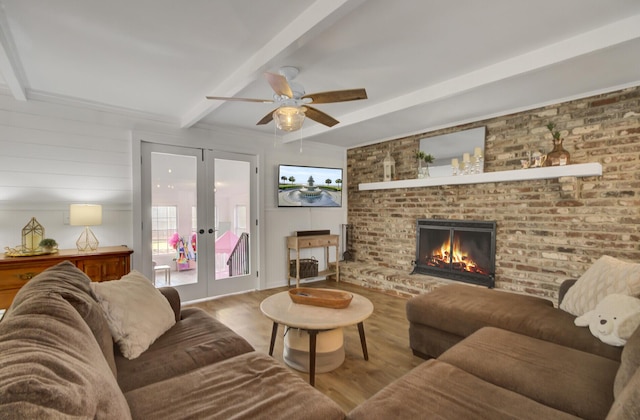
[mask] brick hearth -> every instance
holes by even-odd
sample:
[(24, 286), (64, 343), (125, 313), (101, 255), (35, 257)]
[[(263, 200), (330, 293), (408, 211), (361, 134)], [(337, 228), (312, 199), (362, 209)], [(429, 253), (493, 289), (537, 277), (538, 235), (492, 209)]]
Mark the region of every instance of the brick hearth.
[(364, 287), (378, 290), (391, 295), (408, 298), (417, 294), (431, 291), (443, 285), (456, 283), (455, 281), (426, 275), (418, 274), (412, 275), (408, 272), (377, 266), (372, 266), (368, 263), (356, 262), (340, 262), (340, 281), (356, 284)]
[[(619, 91), (486, 120), (475, 123), (347, 150), (348, 222), (353, 225), (352, 248), (355, 252), (356, 262), (346, 264), (340, 279), (404, 295), (421, 293), (448, 281), (425, 276), (408, 276), (415, 256), (415, 225), (418, 218), (497, 220), (496, 257), (496, 288), (556, 299), (559, 284), (566, 278), (577, 278), (602, 254), (640, 262), (640, 86)], [(564, 146), (571, 154), (571, 163), (600, 162), (604, 168), (602, 177), (570, 178), (466, 185), (359, 191), (358, 184), (381, 181), (383, 177), (382, 160), (389, 149), (396, 162), (397, 179), (414, 179), (418, 164), (414, 156), (419, 146), (419, 139), (486, 125), (485, 172), (517, 169), (528, 151), (550, 151), (553, 145), (545, 124), (555, 122), (565, 139)]]

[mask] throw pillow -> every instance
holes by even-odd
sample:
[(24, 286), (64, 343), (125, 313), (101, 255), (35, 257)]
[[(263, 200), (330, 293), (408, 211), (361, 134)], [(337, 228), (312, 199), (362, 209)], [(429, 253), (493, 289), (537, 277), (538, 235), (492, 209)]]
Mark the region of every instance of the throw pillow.
[(121, 352), (127, 359), (134, 359), (147, 349), (154, 341), (175, 324), (175, 316), (167, 299), (153, 286), (151, 281), (139, 272), (134, 270), (119, 280), (97, 283), (91, 285), (105, 314), (114, 340), (119, 346)]
[(602, 256), (585, 272), (567, 292), (560, 306), (561, 309), (576, 316), (580, 316), (594, 309), (601, 300), (608, 295), (615, 293), (636, 297), (640, 297), (640, 264), (622, 261), (610, 256)]

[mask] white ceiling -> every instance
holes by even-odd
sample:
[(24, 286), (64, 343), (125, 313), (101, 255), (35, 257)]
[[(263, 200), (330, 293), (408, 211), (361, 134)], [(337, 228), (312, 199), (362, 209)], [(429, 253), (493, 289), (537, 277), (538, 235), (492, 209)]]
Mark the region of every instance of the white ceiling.
[(0, 0), (0, 81), (17, 99), (58, 101), (145, 115), (187, 128), (196, 124), (233, 127), (272, 135), (273, 123), (260, 127), (254, 124), (274, 108), (274, 104), (208, 101), (206, 95), (272, 99), (272, 91), (262, 75), (287, 64), (301, 69), (295, 81), (303, 85), (307, 93), (366, 87), (369, 99), (335, 104), (320, 104), (316, 107), (341, 121), (330, 129), (307, 119), (302, 131), (284, 137), (286, 142), (303, 137), (316, 142), (351, 147), (458, 124), (629, 86), (640, 85), (640, 1), (636, 0), (448, 0), (186, 0)]

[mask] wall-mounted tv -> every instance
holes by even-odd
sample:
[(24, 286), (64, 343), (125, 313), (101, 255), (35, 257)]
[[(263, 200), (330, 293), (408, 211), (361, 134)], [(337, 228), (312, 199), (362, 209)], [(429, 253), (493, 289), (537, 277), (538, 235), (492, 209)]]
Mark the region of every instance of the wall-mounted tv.
[(312, 167), (308, 166), (290, 165), (280, 164), (278, 170), (278, 207), (342, 207), (342, 177), (343, 172), (341, 168)]

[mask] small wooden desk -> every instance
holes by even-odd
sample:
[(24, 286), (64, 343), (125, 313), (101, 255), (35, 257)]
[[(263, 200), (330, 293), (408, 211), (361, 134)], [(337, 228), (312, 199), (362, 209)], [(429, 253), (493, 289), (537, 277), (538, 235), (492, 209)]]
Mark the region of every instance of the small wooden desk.
[[(300, 279), (300, 249), (317, 248), (324, 248), (325, 260), (327, 267), (325, 270), (318, 272), (318, 277), (330, 276), (335, 274), (337, 283), (339, 280), (339, 251), (338, 247), (339, 241), (339, 235), (327, 234), (329, 235), (297, 236), (290, 236), (286, 238), (287, 246), (287, 264), (286, 269), (288, 286), (291, 286), (290, 279), (296, 279), (296, 287), (299, 287)], [(291, 262), (291, 250), (296, 251), (296, 276), (291, 276), (289, 267)], [(335, 247), (335, 263), (330, 263), (329, 258), (329, 247)]]

